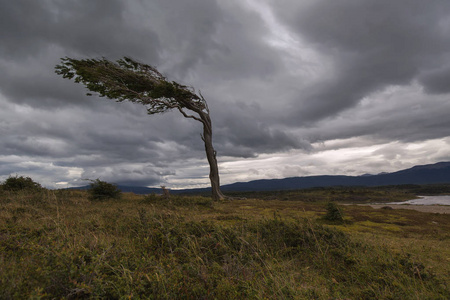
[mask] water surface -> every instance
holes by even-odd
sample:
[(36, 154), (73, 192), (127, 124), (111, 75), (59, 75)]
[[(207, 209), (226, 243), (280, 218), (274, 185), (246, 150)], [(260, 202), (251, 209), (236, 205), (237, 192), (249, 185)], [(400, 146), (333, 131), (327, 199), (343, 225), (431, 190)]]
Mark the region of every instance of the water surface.
[(400, 204), (421, 205), (449, 205), (450, 207), (450, 195), (446, 195), (448, 196), (418, 196), (421, 198), (407, 201), (399, 202), (391, 202), (388, 204)]

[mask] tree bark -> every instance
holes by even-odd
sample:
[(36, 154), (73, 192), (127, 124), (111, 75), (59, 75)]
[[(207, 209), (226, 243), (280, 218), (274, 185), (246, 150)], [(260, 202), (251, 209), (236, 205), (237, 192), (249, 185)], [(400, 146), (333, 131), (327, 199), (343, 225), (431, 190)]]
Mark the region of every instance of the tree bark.
[(200, 116), (203, 122), (203, 133), (202, 138), (204, 142), (207, 159), (210, 167), (210, 172), (209, 176), (211, 184), (212, 192), (212, 197), (213, 201), (217, 201), (225, 199), (225, 195), (221, 192), (220, 187), (219, 171), (216, 156), (216, 152), (214, 149), (212, 141), (212, 127), (211, 120), (208, 114), (203, 112)]

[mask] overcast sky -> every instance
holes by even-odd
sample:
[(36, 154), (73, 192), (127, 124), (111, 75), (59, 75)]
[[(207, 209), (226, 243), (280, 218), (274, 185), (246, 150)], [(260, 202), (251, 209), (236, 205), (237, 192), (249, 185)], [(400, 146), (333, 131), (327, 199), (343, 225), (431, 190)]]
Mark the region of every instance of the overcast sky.
[(392, 172), (418, 165), (450, 160), (450, 0), (223, 0), (0, 0), (0, 181), (16, 174), (30, 177), (50, 188), (86, 185), (85, 178), (105, 180), (119, 184), (184, 188), (207, 186), (209, 171), (200, 135), (201, 124), (174, 111), (161, 115), (148, 116), (144, 107), (138, 104), (120, 103), (97, 97), (87, 97), (85, 87), (55, 75), (54, 69), (61, 57), (117, 59), (125, 55), (157, 67), (167, 78), (200, 89), (210, 106), (222, 184), (259, 179), (317, 175), (360, 175), (366, 173)]

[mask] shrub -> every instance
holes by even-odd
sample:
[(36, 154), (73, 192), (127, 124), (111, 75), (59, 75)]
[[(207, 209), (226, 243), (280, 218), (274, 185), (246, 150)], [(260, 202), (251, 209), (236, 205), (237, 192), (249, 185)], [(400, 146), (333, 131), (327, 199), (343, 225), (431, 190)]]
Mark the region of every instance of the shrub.
[(340, 210), (337, 205), (333, 202), (328, 202), (326, 207), (327, 211), (326, 215), (324, 217), (325, 220), (332, 221), (343, 221), (343, 216)]
[(90, 189), (88, 191), (90, 200), (95, 201), (101, 201), (109, 199), (119, 199), (121, 195), (121, 192), (115, 184), (113, 184), (97, 179), (95, 180), (89, 180), (91, 181), (90, 185)]
[(32, 190), (38, 190), (42, 188), (42, 186), (38, 183), (34, 181), (29, 177), (17, 176), (13, 177), (11, 176), (1, 185), (4, 190), (8, 191), (12, 191), (17, 192), (15, 191)]

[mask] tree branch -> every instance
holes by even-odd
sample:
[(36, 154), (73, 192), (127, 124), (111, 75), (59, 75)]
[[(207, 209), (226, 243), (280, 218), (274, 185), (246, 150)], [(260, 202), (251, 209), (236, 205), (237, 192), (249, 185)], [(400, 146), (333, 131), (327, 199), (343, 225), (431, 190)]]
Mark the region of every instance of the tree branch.
[(182, 113), (185, 118), (191, 118), (200, 122), (204, 124), (206, 123), (201, 119), (192, 115), (191, 115), (186, 114), (186, 112), (184, 112), (180, 106), (176, 106), (176, 107), (180, 112), (181, 113)]

